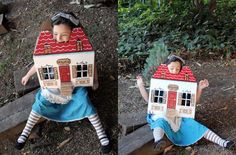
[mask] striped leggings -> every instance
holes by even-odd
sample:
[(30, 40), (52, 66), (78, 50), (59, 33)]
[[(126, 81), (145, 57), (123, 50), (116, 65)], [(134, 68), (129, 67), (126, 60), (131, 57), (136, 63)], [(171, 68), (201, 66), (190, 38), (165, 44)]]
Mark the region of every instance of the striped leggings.
[[(95, 129), (98, 137), (100, 141), (101, 145), (105, 146), (109, 144), (109, 141), (105, 132), (103, 128), (100, 120), (97, 114), (95, 114), (89, 117), (88, 118), (91, 123)], [(41, 117), (41, 116), (32, 111), (31, 112), (27, 121), (26, 125), (17, 141), (19, 142), (17, 143), (24, 143), (29, 135), (30, 135), (31, 131), (34, 126), (38, 121)]]
[[(223, 147), (226, 147), (228, 142), (230, 141), (228, 141), (223, 139), (216, 134), (212, 131), (209, 129), (208, 129), (204, 136), (204, 138)], [(157, 142), (163, 138), (164, 134), (164, 130), (162, 128), (158, 127), (154, 129), (153, 132), (154, 137), (154, 141)]]

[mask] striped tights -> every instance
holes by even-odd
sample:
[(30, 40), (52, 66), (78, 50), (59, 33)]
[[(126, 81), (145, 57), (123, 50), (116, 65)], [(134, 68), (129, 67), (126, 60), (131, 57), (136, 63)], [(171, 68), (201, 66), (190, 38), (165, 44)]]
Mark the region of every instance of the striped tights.
[(38, 120), (42, 117), (32, 111), (31, 112), (27, 121), (25, 128), (24, 127), (23, 131), (17, 141), (19, 143), (24, 143), (29, 135), (31, 131), (34, 126), (38, 121)]
[(164, 130), (162, 128), (158, 127), (156, 129), (155, 127), (153, 131), (154, 141), (157, 142), (163, 138), (164, 134)]
[(210, 130), (208, 130), (204, 136), (204, 138), (210, 141), (219, 145), (223, 147), (226, 147), (228, 142), (231, 142), (226, 140), (225, 140), (221, 138), (216, 134), (212, 131)]
[(109, 141), (105, 132), (103, 128), (100, 120), (97, 114), (96, 114), (94, 115), (93, 115), (89, 117), (88, 118), (91, 123), (95, 129), (98, 137), (102, 146), (105, 146), (109, 144)]
[[(88, 118), (91, 123), (95, 129), (101, 144), (101, 145), (105, 146), (109, 144), (109, 139), (108, 141), (107, 135), (106, 135), (99, 118), (97, 114), (96, 114), (89, 117)], [(19, 143), (24, 143), (31, 132), (31, 131), (34, 126), (38, 121), (41, 117), (32, 111), (31, 112), (29, 116), (28, 120), (24, 129), (17, 141)]]
[[(227, 145), (230, 141), (225, 140), (221, 138), (216, 134), (212, 131), (208, 129), (209, 130), (205, 133), (204, 138), (223, 147), (227, 147)], [(153, 130), (154, 140), (156, 142), (163, 138), (164, 134), (164, 133), (163, 129), (162, 129), (158, 127), (159, 128), (156, 128)]]

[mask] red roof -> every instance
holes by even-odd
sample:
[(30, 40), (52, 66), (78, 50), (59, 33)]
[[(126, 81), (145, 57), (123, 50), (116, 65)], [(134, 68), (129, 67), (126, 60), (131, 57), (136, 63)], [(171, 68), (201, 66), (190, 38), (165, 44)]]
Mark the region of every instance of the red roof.
[(172, 74), (170, 73), (166, 64), (161, 64), (161, 65), (157, 67), (157, 71), (154, 73), (153, 78), (159, 79), (174, 80), (183, 81), (196, 82), (196, 79), (193, 74), (191, 70), (188, 66), (183, 66), (179, 74)]
[[(82, 28), (78, 27), (80, 28), (75, 28), (73, 29), (71, 34), (70, 39), (68, 42), (58, 43), (54, 40), (53, 41), (53, 36), (51, 32), (47, 31), (42, 31), (39, 35), (34, 52), (34, 55), (56, 54), (65, 53), (87, 51), (91, 51), (93, 50), (92, 46), (89, 41)], [(82, 43), (82, 49), (78, 50), (77, 46), (77, 42), (79, 39)], [(45, 50), (45, 44), (49, 49), (50, 47), (50, 52), (46, 51)]]

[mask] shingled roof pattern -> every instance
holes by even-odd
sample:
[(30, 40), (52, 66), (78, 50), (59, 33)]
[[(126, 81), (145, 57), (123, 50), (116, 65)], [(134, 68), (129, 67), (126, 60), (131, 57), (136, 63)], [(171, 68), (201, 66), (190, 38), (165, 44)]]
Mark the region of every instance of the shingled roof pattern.
[[(53, 39), (53, 36), (51, 32), (47, 31), (42, 31), (39, 36), (38, 38), (34, 52), (34, 55), (38, 55), (53, 54), (65, 53), (87, 51), (91, 51), (93, 50), (92, 46), (89, 41), (82, 28), (74, 28), (70, 36), (70, 40), (68, 42), (58, 43)], [(77, 40), (81, 40), (83, 47), (84, 48), (80, 51), (77, 50)], [(51, 50), (51, 52), (49, 53), (45, 53), (45, 47), (44, 49), (45, 44), (50, 46)]]
[(191, 70), (188, 66), (183, 66), (179, 74), (172, 74), (170, 73), (166, 64), (161, 64), (161, 65), (157, 67), (157, 71), (154, 73), (153, 78), (159, 79), (174, 80), (183, 81), (196, 82), (196, 79), (193, 74)]

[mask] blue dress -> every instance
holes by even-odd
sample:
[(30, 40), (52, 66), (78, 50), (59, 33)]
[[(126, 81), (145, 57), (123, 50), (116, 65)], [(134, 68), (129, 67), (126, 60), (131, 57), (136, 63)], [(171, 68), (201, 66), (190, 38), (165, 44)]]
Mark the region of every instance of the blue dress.
[(182, 118), (181, 124), (179, 130), (176, 132), (174, 132), (168, 122), (163, 118), (158, 118), (158, 119), (154, 121), (151, 117), (151, 114), (148, 114), (147, 117), (147, 121), (152, 129), (159, 127), (163, 129), (166, 135), (171, 142), (178, 146), (187, 146), (191, 145), (195, 143), (202, 138), (208, 129), (208, 128), (191, 118)]
[(47, 100), (42, 96), (41, 91), (41, 90), (38, 91), (35, 98), (35, 101), (32, 107), (32, 111), (33, 111), (39, 115), (47, 119), (59, 122), (68, 122), (80, 120), (82, 119), (90, 116), (96, 114), (96, 111), (90, 100), (88, 96), (88, 93), (85, 87), (76, 87), (73, 91), (71, 100), (66, 104), (60, 104), (52, 103)]

